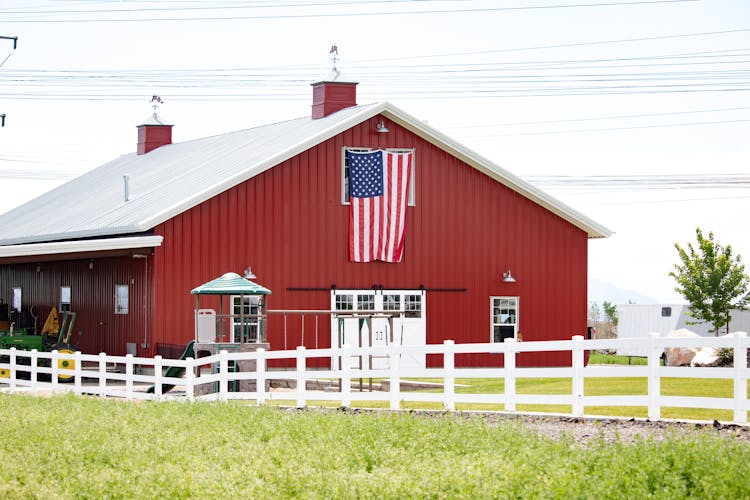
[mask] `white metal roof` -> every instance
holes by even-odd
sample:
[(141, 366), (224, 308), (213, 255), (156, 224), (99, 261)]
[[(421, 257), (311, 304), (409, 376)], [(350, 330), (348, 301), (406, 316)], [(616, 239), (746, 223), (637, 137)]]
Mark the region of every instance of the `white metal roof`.
[[(72, 180), (0, 216), (0, 246), (141, 233), (286, 160), (378, 114), (390, 119), (563, 218), (584, 231), (592, 238), (609, 237), (611, 231), (389, 103), (380, 103), (347, 108), (320, 119), (307, 117), (269, 125), (160, 147), (146, 154), (126, 154)], [(124, 174), (129, 176), (129, 202), (124, 199)]]

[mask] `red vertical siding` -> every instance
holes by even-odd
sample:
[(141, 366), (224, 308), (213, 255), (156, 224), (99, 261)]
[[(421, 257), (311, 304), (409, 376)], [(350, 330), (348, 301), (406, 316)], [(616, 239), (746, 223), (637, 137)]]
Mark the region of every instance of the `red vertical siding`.
[[(10, 305), (12, 297), (12, 287), (22, 287), (22, 307), (33, 306), (38, 317), (37, 324), (40, 331), (52, 306), (59, 307), (61, 286), (71, 286), (71, 308), (77, 315), (71, 342), (87, 353), (105, 352), (115, 355), (125, 354), (128, 341), (140, 346), (145, 340), (149, 343), (150, 315), (149, 279), (147, 273), (150, 258), (110, 257), (56, 262), (52, 261), (28, 264), (0, 265), (0, 299)], [(129, 314), (115, 314), (115, 288), (117, 284), (129, 285)]]
[[(490, 339), (489, 296), (520, 296), (520, 329), (525, 340), (568, 338), (574, 334), (584, 334), (586, 328), (587, 234), (574, 226), (397, 125), (387, 121), (389, 134), (375, 134), (375, 125), (382, 117), (375, 117), (155, 227), (155, 233), (164, 236), (164, 244), (155, 251), (155, 334), (158, 341), (181, 343), (192, 339), (194, 302), (189, 290), (228, 271), (240, 272), (250, 264), (260, 283), (274, 291), (268, 303), (271, 308), (329, 308), (328, 291), (301, 292), (289, 288), (370, 288), (375, 283), (391, 289), (413, 289), (423, 285), (428, 289), (466, 289), (462, 291), (432, 291), (427, 293), (427, 337), (430, 344), (453, 338), (458, 342), (484, 342)], [(352, 263), (348, 261), (348, 206), (341, 204), (341, 156), (343, 147), (416, 148), (416, 206), (408, 208), (404, 262), (398, 264), (376, 263)], [(521, 357), (522, 364), (564, 364), (570, 355), (548, 353)], [(273, 348), (284, 348), (281, 317), (270, 318), (268, 338)], [(458, 363), (495, 364), (499, 360), (481, 355), (463, 357)], [(330, 323), (321, 319), (319, 341), (328, 346)], [(501, 274), (510, 268), (517, 283), (502, 283)], [(287, 347), (293, 347), (300, 337), (299, 331), (287, 337)], [(305, 344), (313, 348), (314, 336), (307, 333)], [(310, 318), (306, 332), (314, 328)]]

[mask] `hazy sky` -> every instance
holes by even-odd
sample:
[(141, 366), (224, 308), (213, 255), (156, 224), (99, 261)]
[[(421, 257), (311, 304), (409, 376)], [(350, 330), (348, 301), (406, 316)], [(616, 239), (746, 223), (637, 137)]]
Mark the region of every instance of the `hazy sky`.
[(0, 0), (0, 36), (18, 36), (18, 49), (8, 39), (0, 42), (0, 113), (6, 113), (6, 126), (0, 129), (0, 211), (7, 210), (77, 174), (135, 149), (136, 128), (152, 112), (148, 101), (154, 93), (164, 98), (159, 114), (174, 124), (173, 140), (179, 142), (310, 114), (311, 83), (330, 71), (329, 46), (338, 44), (340, 69), (358, 80), (359, 104), (388, 100), (615, 231), (611, 239), (590, 241), (589, 277), (641, 292), (663, 302), (682, 302), (668, 274), (677, 258), (673, 244), (692, 242), (697, 225), (750, 259), (750, 233), (747, 229), (750, 180), (750, 1), (744, 0), (452, 0), (392, 0), (365, 2), (338, 0), (243, 1), (74, 1)]

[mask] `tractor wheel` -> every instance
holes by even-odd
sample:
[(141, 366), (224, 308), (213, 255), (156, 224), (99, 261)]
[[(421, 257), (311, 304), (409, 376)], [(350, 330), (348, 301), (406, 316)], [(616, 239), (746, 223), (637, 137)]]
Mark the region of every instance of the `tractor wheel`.
[[(57, 344), (52, 347), (52, 350), (57, 350), (59, 354), (73, 355), (76, 349), (68, 344), (63, 343), (61, 344)], [(75, 361), (72, 359), (58, 359), (58, 369), (62, 369), (71, 370), (75, 368)], [(67, 374), (58, 374), (58, 382), (72, 382), (74, 378), (74, 375), (65, 373)]]
[(10, 370), (5, 368), (0, 368), (0, 378), (9, 378), (10, 376)]

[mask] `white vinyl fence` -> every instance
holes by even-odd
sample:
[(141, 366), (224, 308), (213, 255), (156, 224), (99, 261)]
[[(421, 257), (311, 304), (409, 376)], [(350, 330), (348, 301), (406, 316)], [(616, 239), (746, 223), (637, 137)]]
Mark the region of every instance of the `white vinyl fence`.
[[(452, 341), (422, 346), (395, 346), (308, 350), (303, 347), (288, 351), (226, 352), (198, 359), (176, 360), (127, 356), (47, 353), (32, 351), (0, 350), (0, 388), (4, 392), (65, 392), (131, 399), (154, 399), (209, 400), (248, 399), (261, 404), (270, 400), (294, 400), (298, 408), (311, 401), (336, 401), (346, 408), (354, 401), (386, 401), (391, 409), (399, 409), (403, 401), (440, 403), (448, 410), (455, 410), (457, 403), (501, 404), (505, 411), (515, 412), (518, 404), (571, 405), (573, 416), (584, 416), (587, 406), (647, 406), (649, 419), (659, 419), (663, 407), (720, 409), (732, 410), (735, 423), (747, 423), (748, 402), (747, 393), (748, 369), (746, 361), (750, 340), (743, 331), (727, 337), (715, 338), (661, 338), (656, 333), (644, 338), (587, 340), (580, 336), (564, 341), (537, 341), (471, 344), (456, 344)], [(725, 347), (734, 349), (734, 367), (660, 367), (660, 357), (665, 347)], [(662, 396), (661, 380), (665, 377), (718, 379), (733, 379), (733, 398)], [(584, 396), (584, 380), (602, 377), (645, 377), (648, 381), (648, 394)], [(584, 366), (584, 350), (613, 350), (623, 347), (647, 346), (648, 364), (639, 366), (610, 365)], [(519, 378), (572, 378), (571, 394), (517, 394), (516, 383)], [(558, 367), (518, 368), (515, 363), (518, 352), (571, 351), (571, 366)], [(504, 392), (495, 394), (456, 394), (456, 378), (496, 378), (504, 381)], [(487, 353), (504, 354), (504, 368), (455, 368), (455, 355), (465, 353)], [(443, 356), (443, 368), (401, 368), (398, 363), (403, 355), (426, 354)], [(442, 392), (402, 391), (401, 382), (420, 378), (442, 379)], [(361, 379), (390, 382), (386, 391), (362, 391)], [(340, 369), (308, 368), (311, 359), (339, 360)], [(367, 369), (369, 356), (387, 358), (388, 369)], [(236, 362), (256, 361), (257, 370), (249, 372), (232, 371)], [(271, 360), (295, 360), (293, 369), (268, 369)], [(286, 381), (293, 390), (284, 392), (269, 390), (271, 380)], [(184, 377), (168, 377), (164, 374), (169, 367), (184, 368)], [(255, 381), (251, 390), (237, 390), (248, 385), (246, 381)], [(73, 379), (68, 384), (58, 381), (60, 375)], [(61, 367), (69, 363), (73, 360), (72, 370)], [(316, 381), (315, 390), (309, 381)]]

